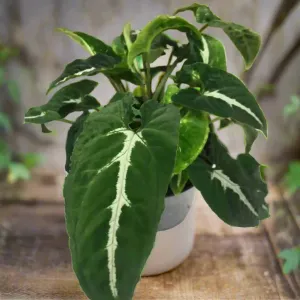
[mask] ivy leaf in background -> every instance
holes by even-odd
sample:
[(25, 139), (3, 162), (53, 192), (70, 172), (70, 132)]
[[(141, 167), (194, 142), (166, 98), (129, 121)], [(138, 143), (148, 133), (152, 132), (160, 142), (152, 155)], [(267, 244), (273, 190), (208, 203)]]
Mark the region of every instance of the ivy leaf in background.
[(42, 163), (43, 159), (42, 155), (37, 153), (26, 153), (21, 155), (22, 162), (26, 168), (30, 170), (36, 167)]
[(0, 113), (0, 129), (4, 129), (3, 128), (7, 131), (11, 131), (12, 127), (11, 129), (11, 124), (9, 119), (7, 115), (1, 112)]
[(82, 32), (75, 32), (65, 28), (57, 28), (57, 30), (65, 34), (78, 43), (86, 50), (92, 55), (99, 53), (105, 54), (110, 56), (114, 56), (115, 54), (111, 46), (110, 46), (106, 44), (102, 41), (94, 37)]
[(172, 173), (175, 160), (178, 137), (178, 130), (180, 117), (179, 110), (172, 105), (165, 106), (149, 100), (141, 108), (142, 126), (138, 132), (133, 131), (128, 127), (132, 114), (130, 110), (132, 102), (117, 101), (105, 107), (99, 112), (91, 114), (85, 123), (84, 128), (76, 142), (72, 157), (72, 166), (64, 186), (64, 192), (66, 207), (66, 221), (72, 255), (73, 267), (84, 291), (90, 299), (132, 299), (134, 290), (147, 259), (152, 249), (164, 204), (164, 199)]
[(28, 123), (44, 124), (53, 121), (62, 119), (70, 113), (77, 111), (85, 111), (89, 109), (96, 109), (100, 107), (100, 103), (93, 97), (89, 95), (95, 88), (98, 84), (97, 82), (89, 80), (82, 80), (82, 81), (74, 83), (64, 87), (55, 93), (48, 103), (44, 105), (37, 107), (30, 108), (28, 112), (25, 115), (25, 122)]
[(283, 266), (283, 270), (285, 274), (288, 274), (292, 272), (292, 271), (296, 271), (300, 266), (300, 247), (295, 247), (297, 248), (288, 249), (281, 251), (278, 257), (286, 261), (285, 262)]
[(181, 172), (187, 168), (198, 156), (201, 152), (205, 145), (208, 138), (209, 132), (209, 121), (208, 114), (203, 112), (189, 111), (180, 119), (179, 135), (179, 139), (175, 165), (173, 173), (177, 174)]
[(5, 82), (5, 69), (1, 67), (0, 68), (0, 86), (2, 86)]
[(289, 164), (289, 169), (285, 177), (285, 182), (288, 188), (290, 193), (293, 194), (300, 188), (300, 161), (295, 161)]
[(294, 114), (298, 111), (299, 111), (300, 107), (300, 100), (298, 96), (292, 96), (291, 99), (291, 103), (285, 105), (284, 110), (284, 117), (287, 118)]
[(79, 116), (69, 129), (66, 142), (66, 160), (65, 169), (68, 173), (69, 172), (71, 165), (71, 158), (75, 144), (76, 141), (83, 129), (84, 122), (85, 122), (89, 115), (90, 114), (85, 112), (80, 116)]
[(248, 125), (263, 132), (267, 137), (267, 123), (263, 113), (255, 98), (248, 90), (244, 84), (235, 76), (220, 69), (214, 68), (206, 64), (200, 63), (196, 63), (191, 65), (185, 66), (176, 75), (176, 82), (189, 84), (191, 86), (201, 88), (199, 89), (189, 88), (181, 90), (180, 92), (172, 97), (172, 101), (177, 104), (181, 105), (190, 109), (206, 111), (217, 116), (227, 118), (231, 118), (235, 120)]
[(261, 220), (269, 217), (268, 207), (264, 200), (267, 194), (267, 186), (261, 179), (260, 170), (260, 166), (253, 157), (248, 154), (240, 154), (235, 160), (230, 156), (227, 149), (217, 137), (215, 134), (211, 133), (209, 139), (209, 146), (205, 154), (200, 156), (188, 169), (189, 177), (194, 186), (200, 191), (205, 200), (214, 212), (226, 223), (233, 226), (244, 227), (257, 226)]
[(226, 22), (222, 20), (212, 12), (208, 6), (195, 3), (189, 6), (178, 9), (174, 14), (186, 11), (191, 11), (194, 13), (197, 22), (202, 24), (206, 24), (211, 27), (221, 28), (227, 35), (231, 40), (244, 58), (246, 70), (247, 69), (251, 68), (259, 52), (261, 44), (261, 40), (260, 35), (252, 30), (241, 25), (230, 22)]
[(13, 162), (9, 164), (8, 169), (8, 182), (11, 184), (13, 184), (20, 180), (29, 180), (31, 177), (30, 172), (26, 166), (24, 164), (20, 163), (13, 163)]

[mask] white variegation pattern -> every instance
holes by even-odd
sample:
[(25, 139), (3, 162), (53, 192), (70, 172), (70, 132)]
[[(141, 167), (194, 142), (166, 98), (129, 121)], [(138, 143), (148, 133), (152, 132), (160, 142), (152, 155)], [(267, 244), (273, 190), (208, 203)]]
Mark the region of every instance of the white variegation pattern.
[(71, 99), (69, 100), (63, 101), (63, 103), (68, 104), (76, 103), (77, 104), (81, 103), (83, 101), (80, 99)]
[(224, 174), (222, 170), (216, 170), (218, 169), (214, 170), (213, 171), (211, 175), (211, 180), (217, 179), (221, 184), (225, 192), (228, 189), (232, 190), (232, 191), (238, 195), (240, 199), (248, 208), (254, 215), (258, 217), (258, 214), (252, 205), (242, 191), (239, 185), (235, 183), (225, 174)]
[(215, 91), (206, 91), (204, 94), (204, 96), (211, 97), (221, 100), (225, 102), (230, 106), (235, 106), (241, 109), (253, 117), (259, 124), (263, 125), (262, 121), (259, 118), (255, 113), (251, 111), (251, 109), (245, 106), (239, 102), (234, 99), (227, 96), (221, 93), (217, 90)]
[(29, 119), (33, 119), (41, 117), (44, 117), (46, 114), (46, 112), (41, 112), (40, 114), (31, 116), (25, 116), (24, 120), (25, 118), (25, 121)]
[(117, 232), (119, 228), (119, 222), (122, 212), (122, 208), (125, 206), (130, 207), (131, 203), (126, 193), (126, 183), (128, 170), (131, 165), (131, 158), (132, 152), (135, 146), (138, 142), (144, 144), (145, 144), (141, 135), (141, 133), (136, 133), (125, 128), (121, 128), (112, 131), (107, 134), (107, 136), (118, 134), (124, 134), (125, 138), (122, 150), (108, 163), (98, 171), (98, 174), (101, 173), (116, 163), (119, 163), (119, 168), (116, 185), (116, 196), (111, 205), (107, 208), (111, 210), (111, 218), (109, 222), (108, 240), (106, 248), (108, 256), (108, 260), (109, 282), (111, 291), (114, 298), (118, 298), (117, 281), (117, 271), (116, 267), (115, 256), (118, 244), (117, 237)]
[(200, 49), (200, 51), (203, 61), (203, 63), (208, 64), (209, 64), (209, 60), (210, 56), (208, 44), (205, 38), (203, 36), (201, 37), (203, 45), (203, 50)]
[[(91, 68), (86, 69), (73, 74), (72, 73), (72, 77), (75, 77), (84, 75), (97, 69), (95, 67), (91, 67)], [(69, 79), (70, 79), (70, 76), (66, 76), (66, 77), (59, 81), (55, 84), (56, 86), (63, 83)]]

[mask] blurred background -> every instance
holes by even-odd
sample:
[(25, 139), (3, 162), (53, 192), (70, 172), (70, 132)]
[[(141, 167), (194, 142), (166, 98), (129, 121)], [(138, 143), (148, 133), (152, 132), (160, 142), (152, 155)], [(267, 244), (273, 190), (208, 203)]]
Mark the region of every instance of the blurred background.
[[(69, 125), (56, 122), (49, 126), (53, 133), (44, 135), (38, 126), (23, 123), (23, 117), (26, 110), (32, 106), (39, 106), (47, 101), (46, 91), (50, 82), (60, 75), (65, 65), (77, 58), (83, 58), (87, 56), (81, 47), (62, 34), (54, 30), (58, 27), (65, 27), (74, 31), (81, 31), (97, 36), (108, 44), (121, 33), (124, 23), (131, 22), (134, 29), (141, 28), (156, 15), (171, 13), (180, 6), (185, 6), (194, 2), (186, 0), (8, 0), (0, 0), (0, 201), (36, 201), (41, 199), (49, 201), (62, 201), (61, 189), (64, 177), (65, 151), (65, 140)], [(198, 3), (208, 4), (214, 12), (225, 20), (236, 22), (250, 27), (262, 35), (264, 44), (257, 62), (250, 72), (243, 73), (243, 63), (240, 55), (229, 40), (220, 30), (211, 29), (207, 30), (223, 41), (227, 49), (228, 70), (243, 79), (257, 97), (267, 117), (269, 124), (269, 140), (260, 137), (253, 147), (252, 154), (261, 162), (269, 165), (268, 173), (269, 181), (277, 186), (286, 179), (293, 164), (292, 173), (289, 181), (294, 193), (299, 185), (300, 173), (299, 163), (300, 157), (300, 101), (298, 97), (300, 93), (300, 0), (202, 0)], [(234, 156), (243, 151), (243, 135), (239, 128), (233, 126), (223, 130), (220, 134)], [(113, 89), (105, 78), (100, 75), (95, 78), (101, 82), (93, 94), (104, 105), (113, 94)], [(194, 23), (192, 13), (185, 13), (184, 16)], [(299, 225), (299, 215), (296, 215), (294, 223)]]

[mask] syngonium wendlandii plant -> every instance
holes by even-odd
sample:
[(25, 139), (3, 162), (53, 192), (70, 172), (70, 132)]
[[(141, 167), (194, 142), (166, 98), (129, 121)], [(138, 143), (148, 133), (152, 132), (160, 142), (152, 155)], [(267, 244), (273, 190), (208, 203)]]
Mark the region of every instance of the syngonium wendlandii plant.
[[(164, 200), (169, 186), (176, 195), (192, 185), (198, 189), (214, 212), (229, 225), (245, 227), (258, 225), (259, 221), (268, 217), (268, 207), (264, 201), (267, 191), (265, 183), (261, 180), (259, 163), (248, 153), (259, 131), (267, 136), (267, 124), (262, 111), (253, 96), (239, 79), (226, 72), (226, 57), (224, 48), (220, 40), (203, 33), (207, 26), (221, 28), (229, 37), (243, 56), (247, 70), (251, 67), (258, 53), (261, 41), (258, 34), (240, 25), (223, 21), (203, 5), (195, 4), (178, 10), (173, 16), (165, 15), (158, 16), (140, 31), (132, 31), (129, 23), (125, 26), (122, 34), (109, 46), (96, 38), (81, 32), (74, 32), (64, 29), (59, 29), (81, 45), (92, 55), (85, 59), (78, 59), (67, 65), (62, 74), (50, 86), (49, 91), (74, 78), (104, 74), (116, 89), (116, 93), (107, 105), (103, 106), (90, 94), (97, 86), (97, 82), (86, 79), (67, 85), (56, 92), (47, 104), (29, 109), (25, 118), (26, 122), (41, 124), (45, 130), (45, 124), (55, 120), (69, 122), (65, 117), (74, 111), (82, 111), (82, 115), (73, 123), (69, 131), (66, 148), (67, 156), (66, 169), (69, 173), (65, 181), (64, 190), (67, 228), (74, 270), (86, 295), (92, 299), (132, 299), (135, 287), (140, 278), (144, 266), (153, 246), (160, 218), (164, 208)], [(245, 133), (246, 151), (235, 159), (230, 156), (227, 149), (217, 137), (214, 124), (218, 119), (221, 128), (233, 123), (241, 125)], [(192, 11), (198, 22), (204, 25), (200, 30), (176, 14), (188, 10)], [(186, 33), (188, 43), (182, 45), (164, 33), (168, 30), (177, 30)], [(172, 49), (167, 65), (154, 66), (150, 64), (159, 57), (166, 55), (166, 48)], [(159, 84), (152, 91), (155, 75)], [(128, 82), (134, 87), (131, 93)]]

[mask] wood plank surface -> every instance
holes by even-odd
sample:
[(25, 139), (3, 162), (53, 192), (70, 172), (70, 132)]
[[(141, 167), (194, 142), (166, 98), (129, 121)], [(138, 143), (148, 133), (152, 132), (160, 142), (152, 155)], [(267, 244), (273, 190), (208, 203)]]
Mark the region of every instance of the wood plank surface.
[[(254, 299), (270, 300), (285, 299), (296, 299), (285, 279), (282, 275), (271, 246), (263, 228), (247, 229), (234, 229), (221, 222), (210, 210), (203, 201), (198, 201), (198, 225), (195, 246), (191, 255), (182, 265), (169, 273), (154, 277), (143, 278), (138, 286), (134, 300), (167, 300)], [(36, 203), (29, 205), (4, 203), (0, 208), (0, 299), (86, 299), (80, 289), (70, 264), (70, 258), (64, 224), (64, 214), (63, 205), (58, 203)]]

